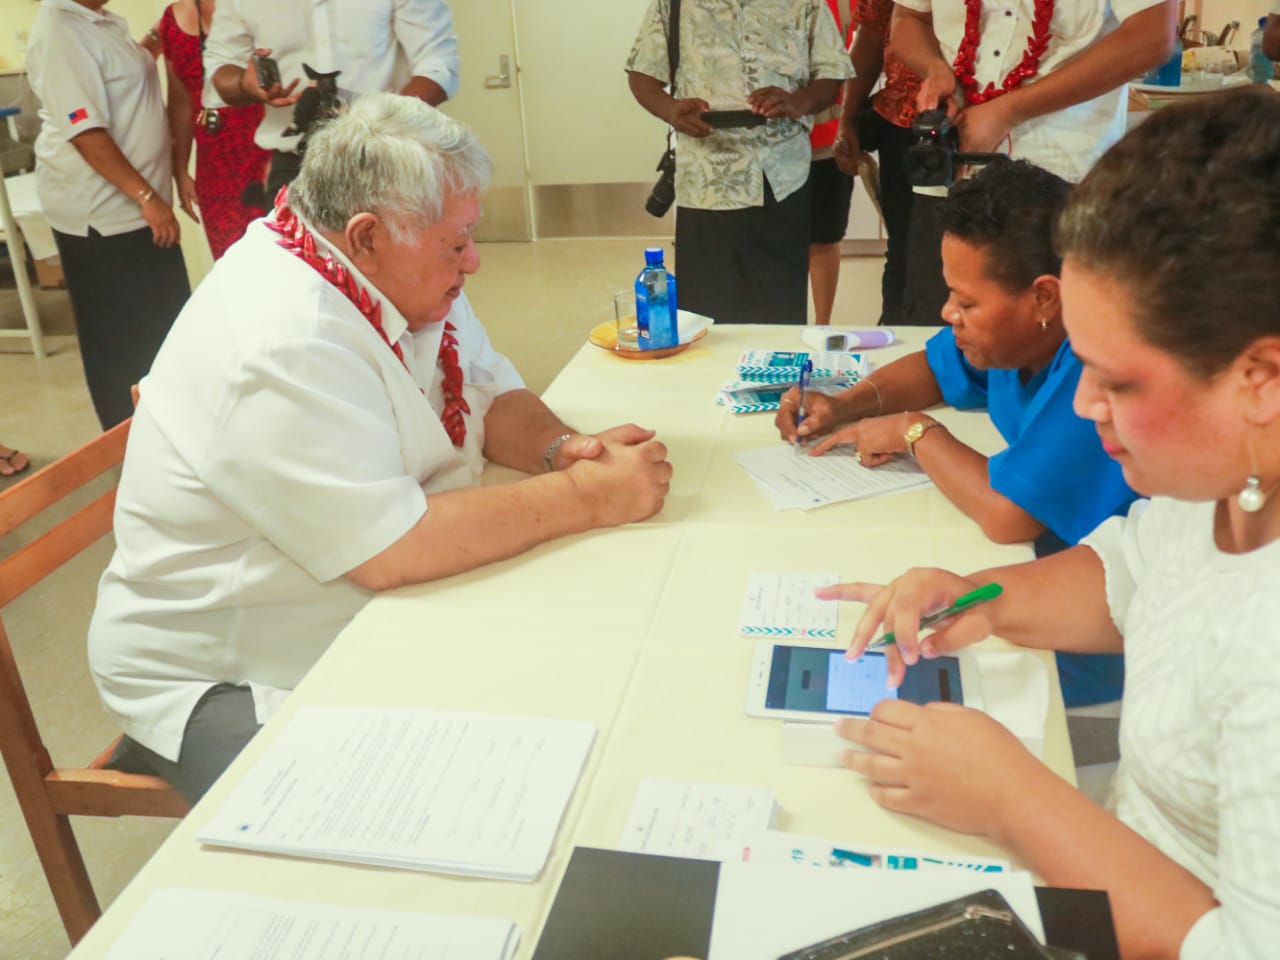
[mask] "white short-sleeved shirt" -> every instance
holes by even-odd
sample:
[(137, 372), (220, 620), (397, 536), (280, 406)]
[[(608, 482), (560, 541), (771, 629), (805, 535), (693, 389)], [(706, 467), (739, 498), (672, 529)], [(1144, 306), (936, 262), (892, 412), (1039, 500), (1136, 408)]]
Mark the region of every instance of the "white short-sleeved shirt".
[[(187, 719), (201, 695), (216, 682), (250, 686), (260, 722), (266, 719), (371, 595), (343, 575), (396, 542), (423, 516), (428, 493), (475, 484), (483, 468), (484, 418), (497, 394), (524, 386), (511, 364), (494, 350), (464, 295), (448, 317), (457, 329), (465, 398), (471, 409), (464, 448), (455, 448), (439, 420), (444, 401), (437, 356), (444, 322), (411, 333), (395, 308), (381, 297), (383, 329), (404, 350), (404, 364), (348, 300), (302, 261), (276, 245), (276, 236), (260, 221), (221, 259), (178, 317), (141, 388), (141, 400), (130, 435), (115, 511), (116, 553), (103, 577), (89, 635), (90, 666), (107, 710), (130, 736), (165, 757), (177, 759)], [(352, 270), (371, 295), (377, 290)]]
[[(1010, 135), (1010, 155), (1042, 166), (1070, 182), (1079, 182), (1106, 149), (1124, 135), (1127, 105), (1127, 86), (1123, 85), (1107, 94), (1056, 112), (1040, 116), (1014, 127)], [(1054, 5), (1048, 47), (1040, 63), (1039, 78), (1047, 75), (1110, 32), (1122, 21), (1164, 0), (1060, 0)], [(1035, 0), (983, 0), (980, 19), (980, 41), (975, 60), (975, 79), (982, 90), (989, 82), (999, 88), (1007, 74), (1020, 63), (1032, 34)], [(942, 58), (953, 65), (965, 31), (966, 5), (962, 0), (894, 0), (908, 9), (931, 14)]]
[[(220, 66), (245, 67), (256, 47), (271, 48), (284, 84), (299, 78), (299, 90), (308, 82), (302, 63), (322, 72), (341, 70), (337, 84), (348, 102), (362, 94), (400, 91), (414, 75), (435, 81), (450, 97), (456, 93), (460, 80), (458, 46), (447, 2), (438, 0), (221, 0), (215, 12), (204, 52), (205, 103), (222, 103), (210, 80)], [(287, 151), (296, 150), (297, 136), (283, 136), (292, 121), (294, 107), (268, 107), (255, 137), (260, 148)]]
[(105, 10), (94, 11), (71, 0), (43, 0), (31, 30), (26, 64), (31, 85), (40, 101), (41, 131), (36, 141), (37, 187), (42, 209), (52, 227), (65, 234), (87, 237), (90, 227), (108, 237), (147, 226), (135, 198), (126, 195), (95, 171), (70, 141), (76, 136), (92, 129), (105, 129), (130, 163), (166, 202), (172, 202), (170, 138), (155, 58), (134, 42), (123, 17)]
[(1121, 762), (1114, 781), (1115, 812), (1120, 819), (1211, 888), (1220, 906), (1201, 917), (1182, 944), (1180, 960), (1272, 960), (1280, 943), (1280, 541), (1242, 555), (1221, 553), (1213, 539), (1214, 504), (1154, 499), (1143, 513), (1139, 502), (1127, 518), (1110, 519), (1082, 542), (1098, 553), (1105, 567), (1107, 597), (1113, 619), (1124, 636), (1126, 684), (1120, 734)]

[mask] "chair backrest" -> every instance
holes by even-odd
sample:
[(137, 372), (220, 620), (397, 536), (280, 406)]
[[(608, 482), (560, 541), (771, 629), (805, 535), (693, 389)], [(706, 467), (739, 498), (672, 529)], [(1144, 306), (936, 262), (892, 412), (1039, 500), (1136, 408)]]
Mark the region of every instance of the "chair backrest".
[[(116, 491), (115, 486), (0, 562), (0, 708), (5, 718), (0, 738), (8, 762), (11, 747), (38, 758), (42, 776), (52, 768), (38, 731), (3, 623), (2, 612), (8, 604), (110, 531)], [(122, 462), (130, 421), (126, 421), (70, 454), (0, 493), (0, 537), (14, 532), (97, 477)]]
[[(184, 816), (188, 803), (160, 778), (89, 768), (55, 768), (42, 740), (3, 622), (0, 618), (0, 750), (69, 937), (75, 944), (101, 913), (69, 823), (70, 815), (117, 816), (121, 815)], [(128, 420), (0, 493), (0, 537), (13, 533), (122, 461), (130, 425)], [(110, 531), (116, 491), (115, 485), (0, 561), (0, 613), (13, 601)]]

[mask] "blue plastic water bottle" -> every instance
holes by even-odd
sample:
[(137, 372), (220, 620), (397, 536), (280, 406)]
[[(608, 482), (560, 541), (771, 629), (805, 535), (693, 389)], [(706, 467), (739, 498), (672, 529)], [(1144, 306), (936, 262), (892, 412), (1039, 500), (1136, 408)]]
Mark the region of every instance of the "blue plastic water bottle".
[(1265, 28), (1268, 21), (1268, 17), (1261, 17), (1258, 22), (1258, 28), (1251, 33), (1249, 70), (1251, 82), (1256, 83), (1266, 83), (1274, 78), (1274, 64), (1263, 51), (1262, 44)]
[(676, 278), (665, 269), (663, 248), (645, 248), (646, 265), (635, 280), (636, 310), (639, 348), (643, 350), (653, 350), (675, 346), (679, 343), (677, 309)]
[(1147, 72), (1143, 79), (1145, 83), (1171, 87), (1180, 86), (1182, 77), (1182, 62), (1183, 46), (1181, 40), (1175, 40), (1175, 47), (1169, 59), (1159, 66)]

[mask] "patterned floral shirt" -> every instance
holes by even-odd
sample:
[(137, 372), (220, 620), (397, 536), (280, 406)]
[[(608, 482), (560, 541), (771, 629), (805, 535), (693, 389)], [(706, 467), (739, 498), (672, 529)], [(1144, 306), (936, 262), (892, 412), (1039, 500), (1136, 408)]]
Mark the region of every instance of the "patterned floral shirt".
[[(845, 80), (853, 75), (852, 65), (825, 0), (682, 0), (680, 15), (680, 56), (674, 93), (677, 98), (702, 98), (717, 110), (745, 110), (748, 93), (772, 85), (794, 92), (819, 79)], [(677, 134), (676, 198), (679, 206), (723, 211), (764, 205), (764, 178), (779, 201), (803, 187), (809, 175), (811, 118), (772, 120), (759, 127), (718, 130), (704, 139)], [(666, 33), (670, 0), (652, 0), (625, 68), (670, 83)]]

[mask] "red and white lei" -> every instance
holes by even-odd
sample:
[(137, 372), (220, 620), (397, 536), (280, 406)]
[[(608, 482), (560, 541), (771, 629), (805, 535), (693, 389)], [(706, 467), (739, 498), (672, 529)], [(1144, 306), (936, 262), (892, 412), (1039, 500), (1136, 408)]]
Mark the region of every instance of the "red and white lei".
[[(370, 324), (406, 368), (402, 348), (389, 340), (381, 321), (381, 303), (369, 295), (348, 270), (328, 253), (320, 254), (313, 235), (287, 204), (287, 188), (282, 188), (275, 201), (273, 217), (266, 219), (266, 226), (281, 236), (277, 243), (311, 267), (350, 301)], [(463, 377), (458, 357), (456, 328), (446, 320), (437, 359), (443, 375), (444, 408), (441, 417), (442, 424), (455, 447), (463, 446), (466, 435), (465, 415), (471, 412), (463, 393)]]
[(1032, 32), (1021, 60), (1004, 78), (999, 88), (990, 82), (980, 91), (975, 76), (975, 58), (980, 39), (980, 18), (983, 0), (965, 0), (966, 12), (964, 32), (953, 66), (956, 77), (964, 92), (966, 105), (975, 105), (991, 100), (1019, 87), (1023, 82), (1036, 76), (1050, 40), (1050, 26), (1054, 10), (1054, 0), (1035, 0)]

